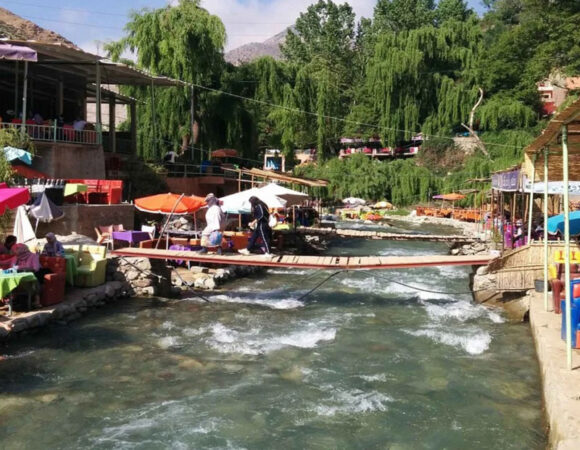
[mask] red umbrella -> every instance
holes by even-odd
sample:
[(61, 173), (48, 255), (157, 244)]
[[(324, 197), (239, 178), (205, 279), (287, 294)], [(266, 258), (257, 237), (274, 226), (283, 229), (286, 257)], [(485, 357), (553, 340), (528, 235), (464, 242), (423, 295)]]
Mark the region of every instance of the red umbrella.
[(29, 179), (39, 178), (40, 179), (45, 179), (49, 178), (47, 175), (41, 172), (23, 165), (13, 165), (12, 170), (23, 177)]
[(211, 157), (214, 158), (237, 157), (239, 155), (235, 149), (219, 149), (212, 152), (211, 153)]
[(180, 215), (193, 213), (206, 205), (205, 198), (194, 196), (183, 196), (179, 194), (167, 193), (140, 198), (135, 200), (135, 204), (136, 208), (142, 211), (157, 214), (171, 214)]
[(2, 187), (0, 190), (0, 215), (4, 214), (7, 209), (14, 209), (21, 205), (25, 204), (29, 201), (30, 197), (29, 192), (27, 188), (10, 188)]

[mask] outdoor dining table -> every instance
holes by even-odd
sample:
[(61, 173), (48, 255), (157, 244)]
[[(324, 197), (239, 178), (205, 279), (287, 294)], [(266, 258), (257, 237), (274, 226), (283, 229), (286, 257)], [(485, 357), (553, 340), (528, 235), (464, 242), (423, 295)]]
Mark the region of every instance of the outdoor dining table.
[[(8, 305), (9, 307), (9, 316), (12, 316), (12, 297), (8, 295), (22, 283), (33, 283), (33, 286), (36, 286), (37, 279), (33, 273), (31, 272), (6, 273), (0, 272), (0, 298), (3, 299), (9, 297)], [(28, 309), (31, 309), (31, 300), (32, 290), (28, 289)]]
[(125, 231), (113, 231), (112, 236), (114, 242), (116, 240), (128, 242), (131, 247), (133, 244), (137, 244), (140, 242), (149, 240), (152, 238), (148, 232), (133, 230), (127, 230)]
[(86, 184), (78, 183), (68, 183), (65, 185), (64, 192), (64, 197), (81, 193), (83, 192), (87, 192), (88, 188)]

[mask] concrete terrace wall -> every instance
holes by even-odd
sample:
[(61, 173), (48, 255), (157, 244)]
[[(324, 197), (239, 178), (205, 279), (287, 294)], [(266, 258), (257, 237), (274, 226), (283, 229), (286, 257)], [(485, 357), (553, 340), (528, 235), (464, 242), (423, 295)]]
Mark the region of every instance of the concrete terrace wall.
[(135, 209), (133, 205), (129, 204), (107, 205), (66, 205), (62, 207), (66, 215), (63, 219), (50, 223), (40, 223), (38, 227), (37, 236), (42, 237), (48, 232), (51, 231), (59, 235), (66, 235), (74, 232), (85, 235), (92, 238), (96, 238), (96, 234), (94, 228), (98, 226), (106, 226), (116, 224), (123, 224), (125, 229), (133, 229), (134, 225), (134, 215)]
[(36, 141), (35, 143), (37, 158), (34, 157), (33, 168), (40, 171), (53, 178), (70, 178), (105, 179), (105, 161), (103, 148), (99, 145), (87, 144), (79, 144), (55, 142), (42, 142)]

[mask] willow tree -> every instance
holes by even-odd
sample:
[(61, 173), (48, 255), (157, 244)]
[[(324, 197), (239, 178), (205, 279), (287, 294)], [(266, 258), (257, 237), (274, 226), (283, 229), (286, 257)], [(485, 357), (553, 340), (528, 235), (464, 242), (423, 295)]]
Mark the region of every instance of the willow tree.
[[(292, 30), (289, 31), (285, 42), (281, 47), (282, 52), (288, 63), (296, 67), (297, 72), (294, 90), (294, 101), (304, 111), (311, 114), (303, 114), (296, 119), (304, 125), (305, 133), (294, 138), (296, 146), (304, 145), (305, 137), (312, 138), (317, 147), (319, 158), (324, 159), (333, 153), (332, 143), (338, 139), (342, 127), (336, 117), (341, 118), (346, 116), (354, 93), (353, 88), (355, 56), (355, 14), (348, 3), (337, 4), (330, 0), (319, 0), (299, 16)], [(287, 114), (296, 115), (291, 110)]]
[(350, 119), (357, 122), (361, 111), (366, 111), (367, 116), (375, 117), (381, 137), (388, 145), (394, 145), (399, 141), (408, 139), (415, 133), (422, 130), (431, 133), (442, 131), (448, 132), (461, 123), (467, 117), (477, 95), (478, 74), (475, 69), (482, 41), (482, 33), (475, 17), (465, 22), (451, 20), (439, 27), (429, 26), (397, 33), (383, 33), (378, 40), (373, 57), (368, 65), (365, 89), (366, 95), (358, 109), (353, 110)]
[[(200, 7), (200, 0), (179, 0), (177, 5), (152, 10), (145, 9), (132, 13), (130, 21), (125, 28), (127, 35), (117, 42), (109, 44), (107, 48), (113, 60), (119, 60), (123, 52), (128, 51), (135, 53), (137, 58), (137, 66), (158, 75), (163, 75), (199, 85), (213, 87), (223, 65), (223, 49), (226, 37), (224, 25), (219, 18)], [(167, 142), (178, 147), (182, 136), (191, 134), (190, 130), (195, 129), (190, 112), (190, 103), (192, 92), (190, 86), (154, 89), (155, 108), (151, 108), (152, 88), (126, 88), (127, 93), (143, 101), (138, 106), (139, 134), (139, 152), (142, 156), (151, 158), (159, 156), (162, 146)], [(201, 122), (201, 128), (211, 135), (211, 125), (205, 124), (203, 116), (208, 95), (205, 91), (196, 90), (196, 103), (200, 105), (194, 120)], [(191, 136), (194, 144), (195, 137)]]

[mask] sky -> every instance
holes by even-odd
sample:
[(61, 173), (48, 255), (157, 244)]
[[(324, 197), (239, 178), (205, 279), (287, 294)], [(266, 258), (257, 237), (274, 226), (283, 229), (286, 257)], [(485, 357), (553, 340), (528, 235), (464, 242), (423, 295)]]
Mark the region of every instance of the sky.
[[(0, 6), (13, 12), (43, 27), (57, 32), (88, 52), (103, 54), (103, 43), (120, 38), (123, 34), (123, 28), (128, 19), (128, 15), (131, 10), (145, 8), (157, 8), (178, 0), (103, 0), (97, 1), (75, 0), (0, 0)], [(300, 13), (316, 0), (202, 0), (202, 6), (222, 19), (225, 25), (228, 37), (226, 51), (250, 42), (261, 42), (278, 33), (294, 23)], [(359, 17), (370, 17), (376, 0), (347, 0)], [(481, 0), (467, 0), (471, 7), (480, 13), (482, 9)]]

